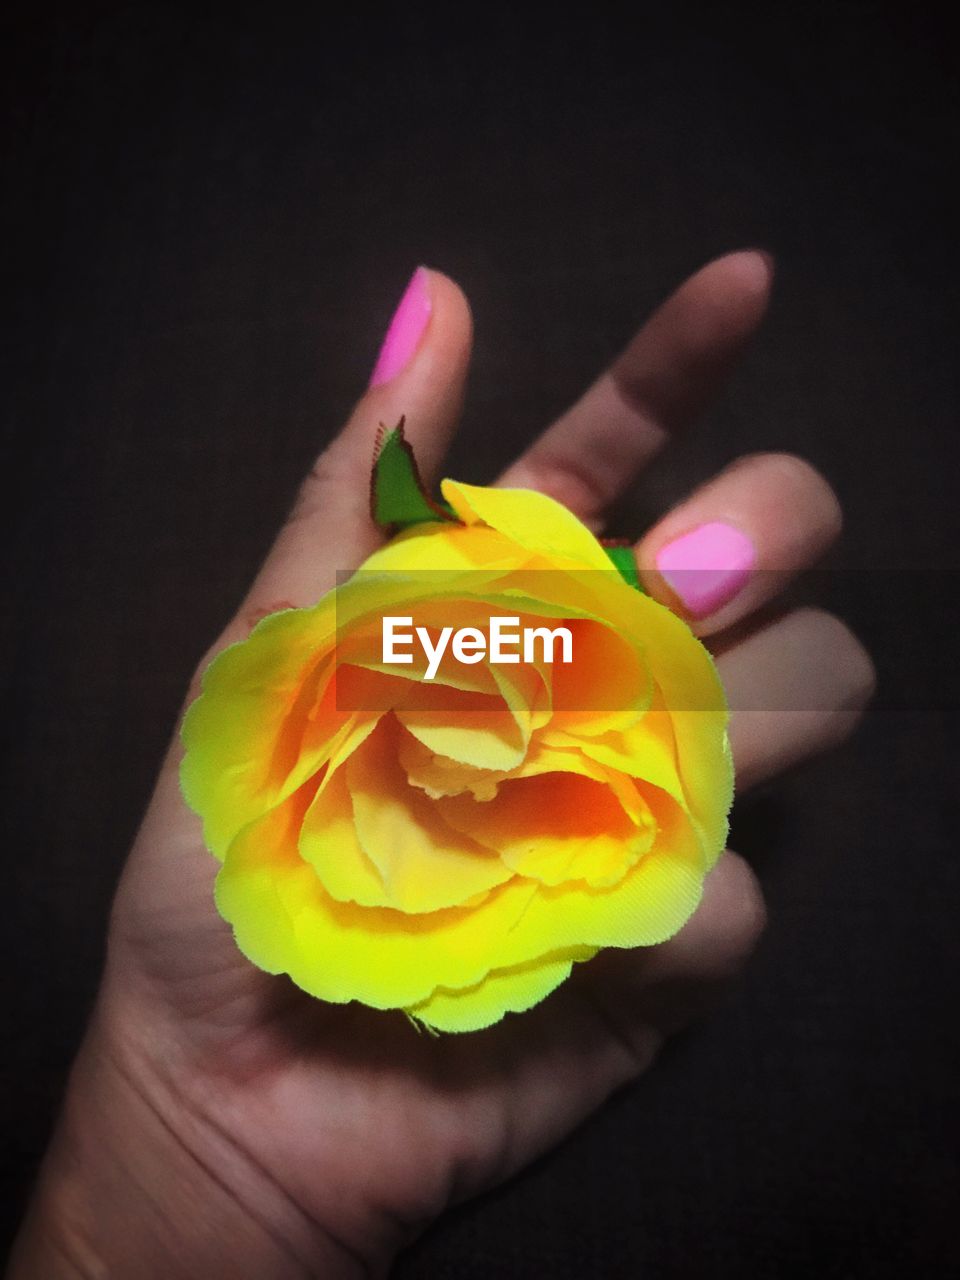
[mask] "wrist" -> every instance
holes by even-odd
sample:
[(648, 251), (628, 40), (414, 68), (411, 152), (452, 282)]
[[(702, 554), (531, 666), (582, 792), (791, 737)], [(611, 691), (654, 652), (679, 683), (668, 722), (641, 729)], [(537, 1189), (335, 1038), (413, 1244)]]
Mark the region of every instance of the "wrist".
[(57, 1128), (43, 1165), (31, 1205), (12, 1256), (8, 1280), (90, 1280), (102, 1277), (112, 1280), (176, 1280), (180, 1277), (239, 1280), (298, 1280), (315, 1274), (351, 1280), (369, 1273), (361, 1261), (333, 1241), (318, 1224), (310, 1221), (228, 1136), (215, 1131), (172, 1095), (167, 1095), (142, 1061), (130, 1059), (102, 1013), (97, 1013), (74, 1065)]

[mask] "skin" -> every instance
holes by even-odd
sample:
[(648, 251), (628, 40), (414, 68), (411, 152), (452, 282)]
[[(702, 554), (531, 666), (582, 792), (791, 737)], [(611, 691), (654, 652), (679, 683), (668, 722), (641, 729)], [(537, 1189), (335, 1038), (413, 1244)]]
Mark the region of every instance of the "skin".
[[(215, 863), (202, 845), (199, 820), (185, 808), (176, 779), (181, 750), (175, 737), (116, 895), (101, 989), (9, 1273), (13, 1279), (68, 1277), (351, 1277), (384, 1275), (396, 1253), (448, 1207), (507, 1178), (563, 1137), (617, 1089), (644, 1072), (667, 1034), (688, 1022), (739, 969), (764, 927), (764, 907), (757, 881), (743, 860), (727, 851), (708, 878), (702, 906), (678, 936), (654, 949), (602, 952), (532, 1012), (476, 1034), (436, 1038), (416, 1032), (403, 1016), (322, 1004), (248, 964), (213, 906)], [(653, 566), (659, 546), (705, 520), (731, 520), (754, 538), (761, 568), (734, 600), (693, 625), (714, 649), (734, 712), (731, 733), (740, 790), (836, 744), (850, 732), (873, 690), (873, 666), (840, 620), (816, 610), (758, 614), (789, 576), (811, 564), (840, 532), (840, 507), (825, 480), (799, 457), (764, 454), (743, 458), (701, 487), (641, 538), (636, 551), (648, 590), (683, 612)], [(762, 319), (770, 293), (771, 265), (765, 254), (746, 252), (721, 257), (690, 278), (654, 315), (609, 370), (505, 472), (501, 483), (540, 488), (599, 530), (605, 509), (651, 458), (712, 401)], [(364, 393), (345, 427), (308, 475), (292, 514), (233, 620), (196, 670), (278, 604), (310, 604), (333, 584), (336, 570), (360, 562), (380, 541), (366, 508), (372, 424), (405, 418), (426, 479), (435, 479), (459, 415), (472, 346), (467, 300), (452, 280), (431, 271), (432, 318), (413, 358), (397, 377)]]

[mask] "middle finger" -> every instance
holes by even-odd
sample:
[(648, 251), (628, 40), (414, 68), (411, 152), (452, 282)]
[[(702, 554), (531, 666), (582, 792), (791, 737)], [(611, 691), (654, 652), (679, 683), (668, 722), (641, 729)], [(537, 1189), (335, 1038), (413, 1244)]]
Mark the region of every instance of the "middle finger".
[(699, 415), (714, 398), (762, 320), (769, 298), (773, 270), (768, 255), (758, 251), (741, 251), (716, 259), (689, 278), (650, 318), (607, 371), (499, 477), (498, 484), (537, 489), (560, 501), (594, 529), (599, 525), (605, 510), (671, 437)]

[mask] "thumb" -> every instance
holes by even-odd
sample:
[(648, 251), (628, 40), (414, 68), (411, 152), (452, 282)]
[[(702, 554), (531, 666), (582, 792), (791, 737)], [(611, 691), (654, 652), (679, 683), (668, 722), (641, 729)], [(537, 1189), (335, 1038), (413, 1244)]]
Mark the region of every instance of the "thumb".
[[(334, 583), (337, 570), (355, 567), (381, 540), (369, 513), (368, 496), (373, 447), (379, 422), (393, 425), (404, 415), (424, 477), (437, 468), (459, 416), (472, 345), (472, 322), (466, 298), (458, 286), (444, 275), (421, 267), (413, 274), (388, 330), (368, 388), (357, 402), (345, 426), (320, 457), (304, 481), (292, 511), (236, 615), (197, 666), (184, 706), (199, 693), (201, 674), (210, 659), (226, 645), (245, 638), (258, 618), (281, 607), (310, 605)], [(199, 822), (183, 803), (177, 774), (183, 747), (175, 733), (123, 880), (114, 913), (115, 922), (137, 921), (142, 904), (149, 904), (153, 919), (159, 918), (160, 903), (170, 922), (180, 921), (184, 903), (191, 912), (198, 897), (204, 905), (196, 917), (204, 921), (213, 909), (209, 885), (213, 872), (211, 859), (197, 856)], [(225, 932), (219, 928), (211, 937), (217, 963), (223, 960), (218, 949)]]
[(334, 583), (337, 570), (353, 568), (377, 546), (381, 538), (369, 512), (369, 478), (378, 424), (394, 425), (404, 416), (407, 435), (425, 479), (437, 471), (460, 415), (472, 346), (472, 320), (466, 297), (457, 284), (441, 273), (419, 266), (410, 280), (388, 328), (368, 387), (354, 407), (346, 424), (306, 475), (293, 509), (235, 617), (216, 647), (243, 637), (259, 617), (278, 608), (313, 604)]

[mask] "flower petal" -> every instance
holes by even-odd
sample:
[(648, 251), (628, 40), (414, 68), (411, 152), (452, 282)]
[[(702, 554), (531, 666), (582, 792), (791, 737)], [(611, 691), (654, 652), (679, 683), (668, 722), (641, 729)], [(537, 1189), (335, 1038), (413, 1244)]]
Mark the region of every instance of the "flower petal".
[(346, 773), (359, 845), (380, 874), (390, 905), (404, 912), (429, 912), (463, 903), (508, 880), (510, 871), (471, 837), (447, 826), (436, 806), (419, 790), (410, 786), (396, 756), (395, 734), (388, 734), (385, 725), (376, 731), (347, 762)]
[(186, 752), (180, 771), (181, 786), (188, 805), (203, 817), (205, 843), (221, 860), (232, 837), (252, 819), (296, 790), (323, 762), (326, 742), (320, 733), (308, 747), (285, 744), (284, 733), (294, 723), (302, 734), (324, 678), (329, 681), (331, 668), (323, 663), (334, 640), (333, 606), (330, 600), (322, 609), (281, 611), (263, 618), (245, 641), (227, 647), (206, 667), (200, 696), (188, 708), (180, 733)]
[(495, 529), (430, 523), (412, 526), (399, 534), (367, 558), (355, 576), (424, 573), (430, 575), (453, 571), (461, 576), (464, 571), (489, 570), (512, 571), (524, 557), (522, 550)]
[(497, 853), (512, 871), (551, 886), (581, 880), (594, 887), (615, 884), (652, 844), (656, 826), (645, 805), (636, 811), (636, 822), (626, 813), (615, 792), (604, 783), (582, 773), (558, 770), (504, 780), (493, 800), (479, 801), (467, 794), (439, 799), (436, 806), (450, 825), (470, 835)]
[[(184, 720), (183, 793), (205, 820), (205, 838), (224, 863), (217, 880), (217, 903), (245, 953), (268, 972), (287, 972), (304, 990), (328, 1000), (404, 1010), (438, 1029), (471, 1030), (536, 1002), (566, 977), (572, 964), (604, 946), (647, 946), (674, 935), (698, 905), (705, 871), (723, 847), (732, 788), (726, 701), (710, 655), (681, 619), (624, 583), (593, 535), (560, 504), (531, 491), (488, 489), (445, 481), (442, 490), (464, 523), (413, 527), (377, 553), (335, 593), (313, 608), (270, 615), (244, 644), (225, 651), (204, 675), (203, 692)], [(447, 659), (436, 683), (422, 681), (423, 670), (384, 669), (376, 643), (383, 614), (420, 614), (427, 626), (469, 624), (486, 612), (570, 621), (581, 663), (456, 669)]]
[(336, 902), (323, 888), (313, 869), (296, 853), (299, 828), (313, 792), (306, 787), (243, 830), (231, 844), (215, 885), (218, 910), (233, 926), (238, 947), (267, 973), (285, 972), (309, 994), (337, 1003), (356, 999), (377, 1008), (409, 1008), (427, 999), (439, 987), (460, 989), (479, 984), (490, 971), (524, 965), (571, 947), (632, 947), (655, 944), (673, 935), (693, 912), (703, 891), (699, 846), (680, 810), (658, 792), (650, 800), (659, 828), (657, 850), (641, 859), (618, 885), (602, 891), (570, 884), (551, 890), (518, 877), (493, 890), (476, 906), (413, 914)]
[(538, 552), (553, 558), (573, 560), (587, 567), (615, 573), (603, 548), (594, 535), (561, 503), (535, 490), (476, 486), (444, 478), (441, 484), (441, 492), (467, 526), (483, 524), (502, 533), (524, 552)]
[(529, 728), (523, 725), (500, 698), (481, 694), (457, 693), (448, 689), (419, 684), (396, 710), (396, 718), (409, 732), (435, 753), (482, 769), (509, 769), (523, 760), (529, 738)]
[(298, 839), (299, 854), (315, 871), (327, 893), (340, 902), (351, 902), (368, 907), (381, 907), (394, 905), (376, 866), (363, 850), (357, 837), (351, 798), (344, 769), (339, 769), (330, 775), (326, 787), (318, 790), (304, 816)]
[(686, 806), (686, 794), (679, 772), (672, 722), (668, 714), (658, 708), (645, 713), (642, 719), (622, 730), (612, 730), (600, 735), (581, 737), (567, 730), (548, 726), (541, 735), (544, 742), (557, 748), (577, 749), (589, 758), (615, 771), (657, 786), (682, 805)]
[(439, 988), (426, 1000), (407, 1009), (408, 1013), (417, 1020), (439, 1031), (464, 1032), (482, 1029), (497, 1022), (508, 1012), (521, 1012), (539, 1003), (569, 976), (573, 963), (590, 959), (597, 952), (592, 948), (578, 947), (527, 964), (491, 972), (479, 983), (464, 989)]

